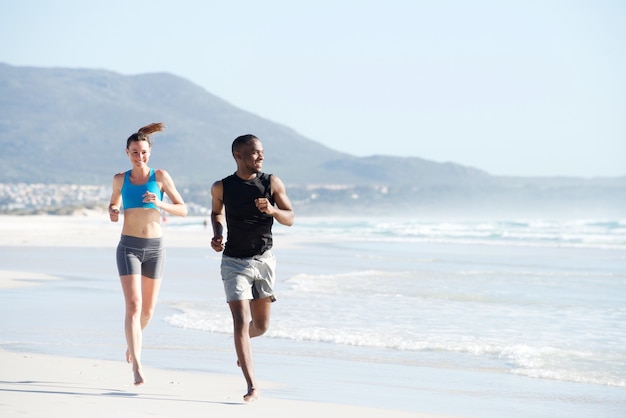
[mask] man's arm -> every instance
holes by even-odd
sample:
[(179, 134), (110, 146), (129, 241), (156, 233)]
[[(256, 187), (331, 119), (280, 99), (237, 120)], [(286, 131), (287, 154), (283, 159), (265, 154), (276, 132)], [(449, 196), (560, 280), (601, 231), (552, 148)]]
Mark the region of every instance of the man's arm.
[(276, 206), (270, 205), (268, 200), (266, 198), (256, 199), (255, 202), (259, 211), (271, 215), (281, 224), (287, 226), (293, 225), (295, 217), (290, 200), (287, 195), (285, 187), (281, 180), (273, 174), (270, 179), (273, 196)]
[(223, 197), (223, 186), (222, 181), (217, 181), (212, 185), (211, 190), (212, 202), (211, 221), (213, 232), (213, 236), (211, 242), (211, 246), (215, 251), (219, 252), (224, 249), (223, 238), (223, 233), (225, 221)]

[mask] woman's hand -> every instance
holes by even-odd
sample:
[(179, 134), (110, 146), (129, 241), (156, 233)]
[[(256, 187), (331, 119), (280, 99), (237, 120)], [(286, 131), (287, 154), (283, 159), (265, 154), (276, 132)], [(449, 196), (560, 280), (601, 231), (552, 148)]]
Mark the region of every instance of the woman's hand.
[(110, 220), (113, 222), (118, 222), (119, 218), (119, 209), (118, 207), (113, 205), (109, 205), (109, 212)]
[(142, 195), (144, 204), (145, 203), (151, 203), (160, 208), (161, 207), (160, 203), (160, 199), (158, 199), (156, 193), (147, 192), (143, 195)]

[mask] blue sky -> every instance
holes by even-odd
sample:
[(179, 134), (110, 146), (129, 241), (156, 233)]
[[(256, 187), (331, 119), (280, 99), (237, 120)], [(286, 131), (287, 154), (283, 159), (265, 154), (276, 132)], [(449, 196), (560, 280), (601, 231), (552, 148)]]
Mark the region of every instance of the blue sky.
[(123, 74), (166, 72), (184, 77), (238, 107), (290, 127), (309, 138), (337, 150), (360, 156), (377, 154), (420, 157), (436, 161), (451, 161), (499, 175), (547, 176), (626, 176), (626, 2), (617, 0), (440, 1), (354, 0), (278, 1), (144, 0), (138, 1), (0, 0), (0, 62), (23, 66), (107, 69)]

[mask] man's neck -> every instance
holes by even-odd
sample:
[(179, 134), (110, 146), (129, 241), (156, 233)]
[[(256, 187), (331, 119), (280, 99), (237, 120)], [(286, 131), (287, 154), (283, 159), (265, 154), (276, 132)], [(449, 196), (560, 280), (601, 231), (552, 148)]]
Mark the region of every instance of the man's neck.
[(259, 173), (257, 172), (247, 172), (249, 171), (243, 172), (238, 170), (235, 174), (240, 178), (243, 180), (251, 180), (256, 179)]

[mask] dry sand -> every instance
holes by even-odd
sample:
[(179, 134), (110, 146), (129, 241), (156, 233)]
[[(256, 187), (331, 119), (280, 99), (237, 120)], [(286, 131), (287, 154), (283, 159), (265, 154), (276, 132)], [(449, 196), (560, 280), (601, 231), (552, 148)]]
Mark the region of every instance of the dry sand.
[(241, 379), (238, 377), (145, 368), (150, 381), (143, 386), (135, 387), (130, 383), (132, 378), (130, 367), (126, 363), (0, 351), (0, 366), (2, 373), (0, 384), (0, 417), (61, 417), (66, 418), (77, 417), (102, 418), (121, 417), (218, 417), (222, 418), (250, 417), (299, 418), (340, 417), (352, 416), (361, 418), (376, 417), (413, 417), (434, 418), (438, 416), (353, 406), (264, 398), (252, 403), (245, 403), (234, 394), (241, 392)]

